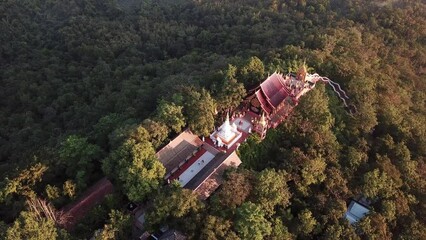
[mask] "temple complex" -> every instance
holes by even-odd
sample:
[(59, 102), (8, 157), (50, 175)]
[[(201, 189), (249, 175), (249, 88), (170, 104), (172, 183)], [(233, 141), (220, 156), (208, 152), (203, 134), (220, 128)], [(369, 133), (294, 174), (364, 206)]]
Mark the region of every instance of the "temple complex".
[(288, 117), (292, 110), (298, 103), (299, 98), (314, 87), (316, 80), (312, 81), (312, 75), (306, 74), (306, 70), (303, 66), (296, 74), (289, 74), (285, 75), (274, 73), (252, 91), (237, 110), (230, 115), (228, 113), (222, 125), (213, 131), (207, 139), (201, 139), (188, 130), (183, 132), (166, 146), (157, 152), (157, 156), (166, 168), (165, 181), (178, 181), (182, 186), (198, 193), (201, 199), (206, 199), (221, 184), (223, 171), (230, 166), (237, 167), (242, 163), (235, 151), (239, 146), (253, 131), (264, 138), (269, 128), (275, 128)]
[[(163, 178), (169, 183), (176, 180), (182, 187), (193, 190), (202, 200), (207, 199), (220, 185), (223, 181), (223, 172), (230, 167), (236, 168), (242, 163), (236, 152), (241, 143), (245, 141), (252, 132), (259, 134), (261, 139), (265, 138), (268, 129), (275, 128), (290, 115), (294, 107), (298, 106), (299, 98), (309, 91), (313, 89), (318, 81), (328, 83), (347, 107), (346, 101), (347, 97), (346, 93), (341, 89), (339, 84), (317, 74), (308, 74), (303, 65), (296, 74), (288, 74), (284, 75), (275, 72), (256, 88), (252, 90), (237, 109), (231, 115), (227, 114), (223, 124), (213, 131), (208, 138), (200, 138), (187, 129), (178, 136), (156, 154), (158, 158), (166, 168), (166, 174)], [(368, 211), (353, 203), (345, 216), (352, 223), (363, 217)]]

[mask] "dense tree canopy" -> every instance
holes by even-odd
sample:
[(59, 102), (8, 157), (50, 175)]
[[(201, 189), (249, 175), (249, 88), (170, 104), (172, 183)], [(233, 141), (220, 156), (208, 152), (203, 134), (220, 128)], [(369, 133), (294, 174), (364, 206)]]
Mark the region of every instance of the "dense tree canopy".
[(260, 240), (271, 233), (272, 229), (271, 228), (271, 224), (264, 218), (264, 214), (260, 208), (254, 204), (250, 202), (246, 202), (237, 209), (235, 224), (235, 228), (239, 235), (244, 239), (251, 239)]
[(153, 229), (153, 227), (158, 227), (162, 224), (166, 222), (174, 227), (183, 228), (187, 227), (193, 223), (184, 221), (191, 219), (192, 221), (196, 220), (197, 214), (203, 207), (203, 203), (201, 203), (197, 196), (187, 189), (180, 188), (180, 186), (171, 184), (170, 187), (164, 189), (158, 193), (153, 202), (151, 207), (148, 211), (146, 215), (146, 225), (148, 229)]
[(131, 238), (131, 234), (132, 220), (131, 216), (117, 210), (112, 210), (109, 215), (109, 219), (108, 223), (104, 225), (104, 227), (101, 232), (97, 235), (95, 239), (100, 240), (109, 240), (122, 239), (122, 240)]
[[(271, 239), (425, 239), (426, 139), (425, 71), (426, 61), (426, 4), (420, 0), (371, 1), (363, 0), (266, 0), (204, 1), (182, 0), (116, 0), (112, 1), (80, 0), (61, 1), (4, 0), (0, 5), (0, 162), (0, 238), (19, 239), (91, 238), (96, 229), (104, 227), (103, 238), (126, 238), (129, 217), (119, 207), (125, 206), (128, 199), (148, 204), (152, 231), (166, 222), (194, 239), (243, 239), (249, 237)], [(240, 168), (225, 175), (223, 185), (203, 204), (186, 189), (163, 187), (164, 168), (155, 156), (155, 152), (185, 128), (205, 137), (220, 123), (223, 112), (237, 108), (242, 98), (273, 72), (295, 71), (305, 62), (310, 73), (317, 72), (340, 84), (349, 97), (347, 109), (327, 84), (318, 84), (304, 97), (283, 124), (270, 130), (262, 142), (255, 134), (239, 147), (238, 153), (243, 162)], [(87, 218), (69, 236), (49, 221), (36, 221), (25, 208), (25, 199), (40, 196), (48, 199), (59, 209), (78, 198), (82, 192), (104, 175), (108, 176), (116, 188), (111, 200), (89, 212)], [(351, 225), (342, 217), (351, 198), (366, 197), (372, 212), (356, 225)]]
[(188, 126), (195, 134), (200, 135), (206, 136), (210, 134), (214, 129), (214, 117), (216, 110), (216, 104), (215, 100), (211, 97), (210, 93), (204, 89), (201, 89), (201, 91), (197, 91), (196, 89), (186, 89), (184, 92), (185, 110), (185, 114), (188, 121)]
[(218, 85), (216, 90), (217, 92), (217, 107), (219, 111), (230, 111), (234, 109), (239, 106), (246, 94), (246, 91), (243, 84), (238, 82), (237, 78), (236, 80), (237, 68), (232, 65), (228, 65), (228, 69), (223, 73), (223, 80)]
[(160, 101), (157, 107), (157, 113), (156, 118), (157, 116), (158, 121), (162, 122), (167, 126), (177, 133), (180, 132), (182, 128), (186, 125), (185, 123), (185, 119), (182, 112), (183, 107), (175, 104), (176, 103), (169, 103), (163, 100), (161, 101)]
[(137, 142), (132, 139), (126, 141), (123, 145), (113, 151), (109, 157), (104, 161), (103, 168), (106, 174), (116, 178), (123, 184), (124, 191), (131, 201), (141, 201), (145, 199), (149, 193), (159, 187), (162, 182), (162, 179), (165, 173), (164, 166), (159, 162), (154, 153), (151, 143), (147, 141)]
[(77, 184), (78, 188), (85, 188), (88, 181), (89, 177), (93, 173), (95, 164), (103, 157), (102, 150), (97, 145), (91, 144), (87, 142), (87, 138), (82, 138), (78, 136), (74, 135), (69, 135), (66, 139), (61, 145), (59, 152), (59, 156), (62, 162), (65, 166), (65, 172), (68, 177), (75, 179)]
[(10, 240), (21, 239), (40, 240), (45, 239), (52, 240), (57, 239), (58, 235), (58, 231), (53, 221), (44, 218), (42, 219), (37, 218), (35, 213), (23, 211), (19, 217), (7, 231), (5, 239)]

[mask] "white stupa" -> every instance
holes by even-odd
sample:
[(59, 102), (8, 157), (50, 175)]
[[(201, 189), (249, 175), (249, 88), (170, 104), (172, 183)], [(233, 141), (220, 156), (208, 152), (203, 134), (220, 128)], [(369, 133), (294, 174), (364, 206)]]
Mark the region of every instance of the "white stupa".
[(225, 122), (219, 127), (217, 131), (213, 132), (210, 136), (211, 139), (217, 146), (222, 147), (230, 148), (233, 144), (235, 144), (242, 135), (242, 133), (238, 130), (236, 125), (234, 124), (231, 125), (229, 118), (229, 114), (227, 114)]

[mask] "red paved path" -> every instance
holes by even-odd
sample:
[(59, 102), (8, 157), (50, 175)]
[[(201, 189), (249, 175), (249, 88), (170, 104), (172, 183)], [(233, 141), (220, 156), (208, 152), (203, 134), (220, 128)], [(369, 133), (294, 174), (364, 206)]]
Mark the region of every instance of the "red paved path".
[(96, 183), (83, 193), (82, 197), (70, 204), (61, 209), (68, 217), (68, 221), (66, 223), (63, 227), (68, 230), (72, 230), (79, 220), (85, 217), (86, 214), (96, 205), (102, 202), (106, 195), (113, 193), (113, 185), (108, 179), (104, 177)]

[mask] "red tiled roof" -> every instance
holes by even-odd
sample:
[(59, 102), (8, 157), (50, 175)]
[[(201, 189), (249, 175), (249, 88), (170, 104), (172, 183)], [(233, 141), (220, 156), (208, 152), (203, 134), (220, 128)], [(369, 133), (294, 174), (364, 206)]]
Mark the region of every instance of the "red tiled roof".
[(61, 209), (68, 218), (67, 221), (63, 227), (68, 230), (72, 230), (76, 223), (83, 218), (84, 218), (87, 213), (96, 205), (102, 202), (106, 195), (113, 193), (113, 185), (108, 179), (104, 177), (96, 183), (83, 193), (81, 197), (76, 201), (68, 205)]
[(289, 94), (286, 89), (285, 87), (284, 87), (279, 90), (270, 98), (270, 101), (275, 108), (286, 98)]
[(268, 113), (272, 112), (271, 105), (264, 97), (261, 91), (257, 91), (256, 93), (256, 97), (259, 101), (262, 108), (262, 109)]
[(269, 77), (260, 85), (261, 89), (269, 103), (271, 103), (272, 107), (275, 108), (289, 95), (284, 84), (284, 81), (281, 75), (274, 73)]

